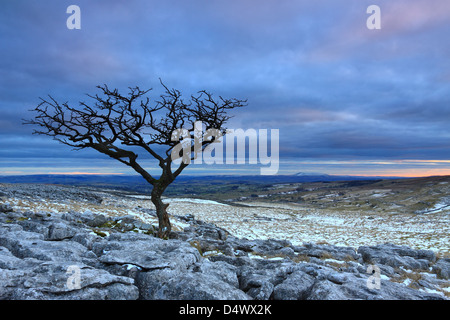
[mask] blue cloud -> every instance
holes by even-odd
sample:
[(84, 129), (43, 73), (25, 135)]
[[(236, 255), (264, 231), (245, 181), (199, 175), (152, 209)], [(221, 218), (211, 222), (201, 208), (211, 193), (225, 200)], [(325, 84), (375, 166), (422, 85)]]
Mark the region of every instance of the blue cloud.
[[(450, 109), (450, 43), (446, 40), (450, 22), (450, 6), (446, 0), (418, 1), (377, 1), (382, 10), (383, 26), (379, 31), (366, 30), (366, 4), (356, 0), (342, 4), (335, 1), (301, 1), (283, 2), (242, 0), (238, 1), (96, 1), (78, 0), (82, 15), (82, 30), (68, 30), (65, 23), (68, 16), (65, 11), (72, 1), (29, 1), (17, 0), (2, 4), (0, 15), (0, 41), (2, 48), (0, 63), (0, 149), (2, 158), (27, 157), (33, 158), (48, 154), (74, 160), (81, 156), (48, 139), (30, 137), (30, 129), (21, 126), (21, 118), (32, 116), (26, 111), (39, 103), (38, 97), (50, 94), (60, 100), (75, 103), (86, 98), (85, 93), (94, 93), (96, 85), (106, 83), (112, 87), (124, 88), (137, 85), (143, 88), (155, 87), (154, 96), (160, 92), (159, 77), (169, 86), (179, 88), (187, 95), (203, 89), (228, 97), (247, 98), (250, 105), (235, 114), (230, 125), (234, 127), (280, 129), (280, 150), (285, 159), (310, 158), (383, 158), (448, 159), (448, 149)], [(83, 151), (86, 157), (103, 157), (94, 153)]]

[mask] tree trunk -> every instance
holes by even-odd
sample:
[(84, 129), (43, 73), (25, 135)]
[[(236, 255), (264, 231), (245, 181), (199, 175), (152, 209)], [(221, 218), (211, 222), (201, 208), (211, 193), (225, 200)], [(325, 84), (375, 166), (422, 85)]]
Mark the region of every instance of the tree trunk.
[(171, 231), (171, 226), (168, 214), (166, 210), (169, 204), (164, 204), (161, 199), (162, 194), (166, 187), (162, 187), (159, 185), (155, 185), (152, 192), (151, 197), (152, 202), (156, 208), (156, 212), (158, 219), (159, 226), (158, 235), (159, 238), (167, 239)]

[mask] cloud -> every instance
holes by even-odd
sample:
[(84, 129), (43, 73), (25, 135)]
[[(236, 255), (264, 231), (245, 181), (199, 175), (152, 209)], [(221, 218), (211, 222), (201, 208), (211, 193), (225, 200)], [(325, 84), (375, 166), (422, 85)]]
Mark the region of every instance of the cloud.
[[(369, 30), (366, 26), (366, 21), (369, 16), (366, 12), (369, 3), (360, 1), (353, 2), (342, 11), (341, 19), (335, 21), (334, 25), (323, 37), (322, 41), (305, 56), (304, 60), (316, 63), (324, 63), (352, 57), (371, 57), (372, 59), (383, 60), (394, 58), (403, 58), (425, 53), (430, 54), (432, 49), (436, 55), (445, 55), (443, 51), (433, 50), (433, 44), (438, 47), (444, 46), (449, 48), (448, 44), (441, 43), (442, 35), (440, 31), (448, 27), (450, 19), (450, 3), (445, 0), (434, 0), (428, 1), (416, 0), (412, 1), (404, 0), (395, 1), (381, 0), (376, 3), (381, 9), (381, 30)], [(435, 33), (436, 29), (440, 32)]]
[(102, 159), (102, 155), (90, 151), (74, 152), (49, 138), (31, 136), (31, 128), (22, 126), (21, 119), (32, 115), (26, 111), (39, 103), (38, 97), (50, 94), (59, 100), (74, 103), (86, 99), (85, 93), (96, 93), (95, 85), (106, 83), (112, 87), (124, 88), (135, 85), (155, 89), (151, 95), (154, 99), (161, 91), (159, 77), (170, 87), (179, 88), (187, 96), (203, 88), (223, 97), (248, 98), (248, 106), (235, 112), (230, 128), (280, 128), (280, 148), (286, 158), (356, 158), (399, 159), (406, 157), (418, 159), (448, 159), (450, 70), (450, 42), (445, 41), (450, 23), (450, 5), (447, 0), (377, 1), (382, 11), (382, 30), (367, 30), (366, 25), (368, 1), (258, 1), (257, 6), (253, 0), (231, 1), (167, 1), (77, 0), (82, 12), (82, 30), (67, 30), (65, 24), (68, 16), (65, 11), (71, 1), (46, 1), (34, 2), (18, 0), (2, 4), (0, 15), (0, 40), (3, 48), (0, 64), (0, 142), (1, 158), (40, 158), (47, 154), (51, 158), (75, 159), (76, 164), (79, 158)]

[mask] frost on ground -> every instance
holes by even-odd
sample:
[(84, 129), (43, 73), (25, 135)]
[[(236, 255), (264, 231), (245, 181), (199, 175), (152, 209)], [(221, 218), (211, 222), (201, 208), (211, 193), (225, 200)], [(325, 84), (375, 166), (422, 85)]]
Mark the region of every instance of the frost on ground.
[[(423, 214), (384, 210), (378, 202), (378, 210), (349, 210), (340, 205), (323, 208), (284, 202), (264, 201), (258, 197), (244, 201), (220, 202), (182, 197), (166, 199), (174, 231), (167, 241), (152, 236), (158, 224), (152, 203), (146, 196), (131, 194), (123, 191), (36, 184), (0, 184), (0, 276), (0, 299), (46, 299), (50, 298), (101, 299), (137, 298), (144, 299), (281, 299), (438, 299), (449, 297), (450, 260), (448, 256), (449, 231), (448, 210), (444, 207)], [(77, 292), (65, 287), (67, 265), (77, 264), (88, 276)], [(367, 288), (368, 267), (373, 265), (379, 266), (382, 291)], [(439, 199), (427, 201), (426, 206), (434, 209), (442, 200), (442, 192)], [(321, 192), (316, 199), (342, 199)], [(367, 195), (377, 194), (376, 199), (385, 198), (388, 193), (379, 191)]]
[(197, 219), (216, 224), (236, 236), (251, 239), (286, 239), (297, 245), (307, 242), (326, 243), (335, 245), (357, 247), (367, 245), (373, 245), (387, 242), (419, 249), (430, 249), (445, 255), (449, 255), (450, 231), (450, 219), (449, 211), (441, 211), (424, 215), (412, 214), (388, 213), (381, 215), (376, 215), (369, 213), (341, 212), (333, 212), (329, 210), (317, 210), (303, 209), (300, 205), (286, 204), (269, 206), (265, 203), (253, 203), (246, 207), (242, 206), (207, 204), (183, 201), (185, 202), (172, 202), (169, 208), (169, 212), (178, 214), (183, 213), (193, 214)]
[[(389, 243), (404, 245), (417, 249), (430, 249), (443, 256), (449, 256), (450, 230), (450, 210), (447, 202), (437, 202), (434, 209), (422, 214), (398, 211), (391, 205), (393, 209), (386, 211), (361, 209), (360, 211), (328, 208), (313, 208), (293, 203), (258, 202), (242, 201), (226, 204), (209, 200), (182, 198), (165, 198), (165, 202), (169, 203), (168, 211), (172, 216), (171, 222), (175, 231), (180, 231), (189, 225), (183, 220), (176, 217), (192, 215), (197, 219), (214, 224), (227, 230), (236, 237), (251, 239), (286, 239), (297, 245), (310, 242), (355, 247)], [(130, 216), (138, 219), (147, 224), (157, 226), (157, 220), (149, 197), (105, 190), (45, 185), (0, 185), (1, 202), (7, 203), (17, 212), (44, 212), (52, 214), (74, 212), (87, 212), (120, 218)], [(383, 191), (371, 194), (377, 199), (383, 196)]]

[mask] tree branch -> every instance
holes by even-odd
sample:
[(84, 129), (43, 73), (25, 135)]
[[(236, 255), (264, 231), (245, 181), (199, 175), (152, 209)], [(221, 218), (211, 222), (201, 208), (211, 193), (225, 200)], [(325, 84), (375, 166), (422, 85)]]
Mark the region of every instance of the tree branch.
[[(131, 167), (147, 181), (153, 185), (160, 183), (161, 179), (154, 179), (137, 161), (137, 154), (122, 146), (139, 147), (157, 160), (162, 170), (162, 174), (168, 183), (172, 182), (188, 165), (183, 163), (172, 173), (172, 160), (169, 155), (171, 151), (179, 142), (172, 140), (172, 133), (177, 129), (184, 128), (193, 133), (195, 121), (200, 121), (206, 126), (206, 130), (214, 128), (225, 134), (224, 125), (231, 117), (226, 113), (232, 109), (244, 106), (247, 100), (215, 98), (211, 94), (205, 91), (199, 91), (197, 96), (191, 96), (188, 102), (183, 101), (181, 92), (175, 89), (170, 89), (159, 79), (165, 91), (154, 104), (150, 106), (151, 100), (147, 95), (152, 89), (142, 90), (138, 87), (130, 87), (127, 95), (121, 94), (117, 88), (112, 90), (106, 85), (97, 86), (101, 94), (87, 95), (93, 103), (80, 102), (78, 107), (70, 107), (68, 102), (60, 103), (50, 95), (48, 99), (40, 98), (41, 102), (32, 110), (36, 115), (32, 120), (24, 120), (23, 124), (29, 124), (39, 127), (32, 133), (50, 136), (62, 143), (77, 149), (92, 148)], [(152, 145), (166, 146), (165, 158), (156, 152)], [(203, 149), (213, 141), (202, 141)]]

